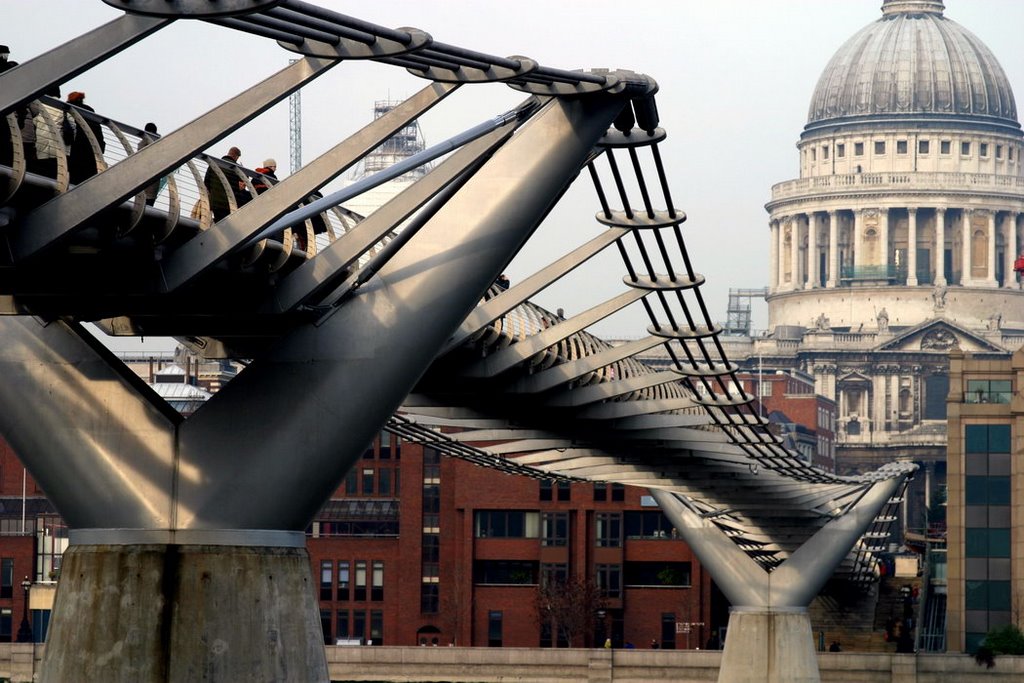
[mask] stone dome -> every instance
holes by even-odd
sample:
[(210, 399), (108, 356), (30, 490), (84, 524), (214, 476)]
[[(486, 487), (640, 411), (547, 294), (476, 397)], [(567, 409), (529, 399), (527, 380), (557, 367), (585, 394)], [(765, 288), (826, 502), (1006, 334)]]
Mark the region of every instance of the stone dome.
[(910, 115), (916, 119), (965, 120), (1019, 130), (1014, 96), (1009, 82), (1002, 68), (987, 46), (972, 33), (943, 15), (943, 0), (884, 0), (882, 8), (882, 17), (859, 31), (836, 52), (820, 76), (810, 104), (806, 130), (856, 123), (873, 119)]

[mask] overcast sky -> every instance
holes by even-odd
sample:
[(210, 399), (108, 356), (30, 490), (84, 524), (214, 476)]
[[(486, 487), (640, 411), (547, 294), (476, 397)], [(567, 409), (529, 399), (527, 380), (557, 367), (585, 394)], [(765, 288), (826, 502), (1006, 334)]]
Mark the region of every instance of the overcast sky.
[[(554, 68), (623, 67), (653, 76), (660, 85), (657, 103), (668, 138), (662, 146), (676, 203), (689, 215), (685, 231), (696, 268), (709, 278), (704, 291), (713, 314), (724, 320), (728, 287), (761, 287), (767, 284), (768, 219), (764, 209), (772, 184), (798, 176), (796, 144), (816, 81), (832, 54), (856, 31), (880, 17), (880, 0), (670, 0), (635, 5), (607, 0), (519, 0), (513, 3), (424, 0), (390, 0), (375, 3), (333, 0), (311, 0), (316, 4), (389, 27), (415, 26), (440, 41), (499, 55), (525, 55)], [(179, 21), (65, 85), (63, 91), (84, 90), (89, 104), (109, 117), (139, 126), (153, 120), (163, 133), (178, 127), (286, 65), (292, 54), (270, 41), (195, 21)], [(309, 161), (370, 120), (373, 100), (406, 98), (426, 83), (399, 69), (365, 62), (341, 64), (302, 91), (304, 161)], [(12, 59), (23, 61), (120, 15), (100, 0), (1, 0), (0, 41), (10, 46)], [(1024, 85), (1024, 52), (1021, 48), (1024, 7), (1022, 0), (946, 0), (946, 16), (971, 30), (993, 50), (1014, 86)], [(524, 277), (559, 252), (592, 237), (600, 228), (592, 218), (598, 206), (591, 187), (574, 192), (508, 270), (513, 280)], [(422, 122), (428, 143), (436, 142), (513, 106), (524, 97), (502, 85), (465, 87)], [(279, 105), (208, 151), (221, 155), (230, 144), (242, 148), (244, 165), (255, 167), (268, 155), (279, 160), (279, 172), (288, 172), (289, 144), (287, 104)], [(591, 303), (575, 297), (583, 288), (609, 297), (621, 290), (622, 266), (615, 259), (594, 265), (580, 282), (541, 297), (541, 303), (574, 313)], [(639, 336), (644, 330), (627, 316), (598, 329), (604, 335)], [(765, 316), (755, 316), (755, 325), (764, 326)]]

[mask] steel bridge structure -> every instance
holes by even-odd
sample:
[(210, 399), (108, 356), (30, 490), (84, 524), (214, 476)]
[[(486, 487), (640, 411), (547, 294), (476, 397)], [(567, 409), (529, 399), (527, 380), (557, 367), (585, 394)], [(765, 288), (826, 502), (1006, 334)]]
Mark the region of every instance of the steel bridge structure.
[[(647, 486), (734, 606), (719, 681), (818, 681), (806, 606), (835, 571), (853, 581), (872, 578), (872, 556), (914, 465), (898, 463), (856, 478), (817, 470), (780, 444), (760, 417), (724, 354), (684, 239), (684, 220), (665, 171), (654, 78), (624, 70), (562, 70), (522, 56), (500, 57), (444, 43), (415, 28), (390, 29), (296, 0), (104, 0), (125, 14), (0, 75), (0, 239), (0, 429), (72, 528), (44, 660), (43, 681), (327, 681), (327, 670), (304, 545), (304, 529), (381, 426), (475, 463), (527, 475)], [(208, 22), (272, 40), (294, 59), (287, 67), (163, 137), (45, 96), (47, 91), (151, 35), (186, 20)], [(361, 59), (384, 63), (424, 78), (424, 88), (279, 182), (202, 152), (341, 62), (356, 70)], [(87, 331), (90, 322), (112, 335), (174, 336), (204, 357), (245, 359), (246, 369), (190, 418), (180, 417)], [(524, 94), (521, 105), (348, 188), (327, 194), (323, 188), (434, 106), (455, 106), (459, 88), (499, 81)], [(594, 231), (580, 245), (507, 289), (494, 282), (576, 179), (594, 185)], [(532, 298), (608, 248), (622, 256), (621, 293), (569, 318), (534, 304)], [(354, 195), (431, 161), (432, 167), (390, 202), (364, 217), (340, 206)], [(628, 306), (642, 307), (650, 323), (636, 341), (613, 345), (586, 330)], [(664, 345), (674, 365), (658, 372), (636, 357)], [(74, 178), (75, 155), (86, 154), (96, 170)], [(77, 131), (80, 145), (64, 144), (65, 120)]]

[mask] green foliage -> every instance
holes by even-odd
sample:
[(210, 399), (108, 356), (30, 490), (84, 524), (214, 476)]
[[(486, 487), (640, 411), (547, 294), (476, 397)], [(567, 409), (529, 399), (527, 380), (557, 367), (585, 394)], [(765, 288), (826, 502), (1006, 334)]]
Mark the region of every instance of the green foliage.
[(987, 668), (993, 668), (995, 664), (995, 656), (1000, 654), (1011, 655), (1024, 655), (1024, 633), (1015, 625), (1011, 624), (1006, 626), (994, 628), (987, 633), (984, 641), (973, 657), (979, 665), (985, 664)]

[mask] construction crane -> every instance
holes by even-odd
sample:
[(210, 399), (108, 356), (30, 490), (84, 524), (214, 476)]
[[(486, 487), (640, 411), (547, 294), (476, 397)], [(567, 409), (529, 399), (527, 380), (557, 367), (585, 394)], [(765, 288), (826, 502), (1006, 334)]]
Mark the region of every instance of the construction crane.
[[(289, 124), (290, 140), (289, 173), (294, 175), (302, 166), (301, 116), (301, 90), (297, 88), (289, 97)], [(289, 60), (290, 65), (300, 60)]]

